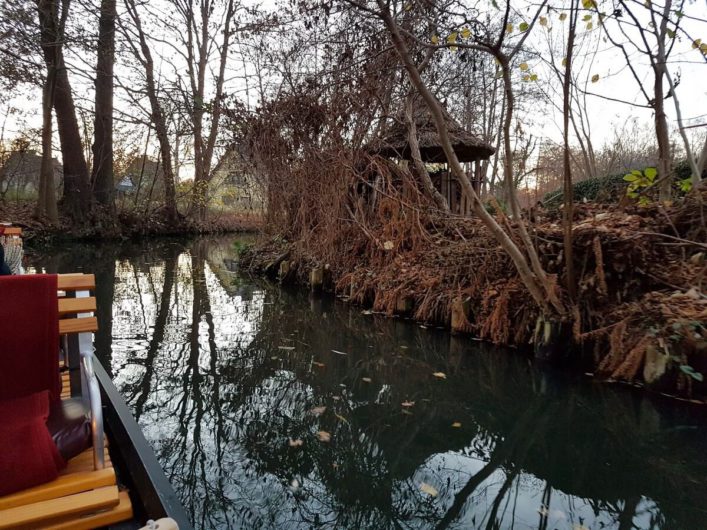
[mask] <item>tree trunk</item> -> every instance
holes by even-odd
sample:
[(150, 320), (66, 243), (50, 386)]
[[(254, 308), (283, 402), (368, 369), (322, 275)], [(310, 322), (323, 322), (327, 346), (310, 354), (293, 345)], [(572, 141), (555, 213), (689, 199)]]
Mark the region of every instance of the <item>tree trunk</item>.
[(175, 184), (171, 153), (171, 149), (166, 120), (161, 104), (158, 98), (158, 91), (154, 76), (154, 64), (149, 45), (146, 38), (134, 0), (125, 0), (126, 8), (134, 23), (139, 42), (139, 50), (131, 43), (135, 55), (145, 68), (147, 93), (152, 112), (151, 118), (154, 125), (160, 148), (164, 177), (165, 211), (167, 222), (172, 225), (176, 224), (178, 217)]
[(102, 0), (99, 24), (99, 32), (97, 52), (94, 135), (93, 154), (93, 165), (91, 179), (94, 197), (98, 203), (108, 206), (113, 210), (114, 206), (113, 144), (113, 76), (115, 41), (116, 0)]
[(63, 0), (61, 24), (57, 17), (57, 5), (55, 0), (37, 0), (41, 37), (41, 44), (47, 69), (54, 69), (55, 73), (54, 105), (60, 139), (64, 173), (64, 189), (61, 207), (64, 211), (78, 222), (84, 220), (91, 209), (91, 202), (88, 169), (84, 156), (82, 143), (70, 84), (66, 67), (64, 63), (62, 47), (63, 35), (63, 24), (68, 14), (69, 0)]
[(576, 296), (576, 286), (573, 259), (573, 241), (572, 232), (573, 210), (573, 192), (569, 138), (569, 125), (571, 110), (571, 95), (572, 81), (571, 77), (573, 53), (578, 12), (577, 0), (572, 0), (570, 7), (570, 21), (563, 86), (563, 133), (564, 139), (563, 162), (564, 166), (563, 185), (564, 200), (563, 217), (563, 242), (566, 273), (566, 284), (570, 298), (573, 302)]
[(39, 195), (37, 206), (35, 212), (37, 217), (46, 218), (53, 224), (58, 224), (58, 216), (54, 177), (54, 170), (52, 152), (52, 112), (55, 78), (55, 69), (50, 69), (47, 73), (43, 89), (42, 108), (43, 119), (42, 130), (42, 156), (40, 170)]

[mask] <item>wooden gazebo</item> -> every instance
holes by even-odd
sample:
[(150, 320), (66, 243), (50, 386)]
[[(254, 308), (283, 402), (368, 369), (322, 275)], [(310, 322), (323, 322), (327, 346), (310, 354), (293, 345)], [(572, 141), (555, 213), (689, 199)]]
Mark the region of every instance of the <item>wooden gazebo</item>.
[[(459, 184), (446, 167), (447, 161), (436, 126), (426, 105), (418, 105), (413, 112), (422, 162), (428, 163), (445, 164), (445, 169), (430, 174), (438, 190), (447, 201), (453, 211), (464, 214), (469, 213), (470, 207), (468, 198), (464, 197)], [(489, 159), (495, 152), (494, 147), (465, 129), (444, 109), (442, 109), (454, 151), (460, 162), (473, 164), (471, 171), (473, 175), (472, 183), (478, 192), (482, 181), (481, 161)], [(408, 137), (409, 129), (405, 114), (401, 111), (379, 137), (368, 146), (368, 151), (386, 157), (407, 160), (412, 159)]]

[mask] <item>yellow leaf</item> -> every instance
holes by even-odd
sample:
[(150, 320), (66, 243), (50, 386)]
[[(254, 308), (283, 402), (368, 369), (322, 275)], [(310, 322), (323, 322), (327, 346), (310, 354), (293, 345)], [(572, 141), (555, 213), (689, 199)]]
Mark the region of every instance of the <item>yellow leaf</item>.
[(526, 71), (530, 68), (529, 67), (527, 63), (521, 63), (519, 66), (520, 70), (522, 71)]
[(506, 32), (508, 33), (512, 33), (514, 28), (513, 24), (509, 23), (506, 26)]
[(700, 47), (701, 43), (701, 39), (696, 39), (698, 40), (693, 41), (692, 46), (693, 49), (697, 49)]
[(534, 74), (530, 75), (530, 81), (538, 81), (538, 76), (537, 74)]
[(541, 16), (539, 19), (539, 24), (542, 26), (547, 26), (547, 18)]
[(700, 46), (700, 51), (703, 53), (707, 53), (707, 43), (702, 43)]
[(288, 442), (290, 447), (298, 447), (302, 446), (304, 442), (300, 439), (295, 439), (289, 438), (289, 440)]
[(589, 30), (591, 30), (593, 28), (593, 24), (592, 22), (588, 22), (586, 25), (586, 29)]
[(447, 38), (447, 42), (448, 44), (452, 44), (456, 43), (457, 37), (457, 32), (452, 32)]
[(442, 372), (436, 372), (432, 374), (434, 377), (442, 379), (446, 379), (446, 374)]
[(462, 38), (467, 39), (471, 36), (471, 32), (469, 28), (467, 27), (466, 27), (462, 29), (461, 34)]
[(432, 44), (437, 45), (439, 42), (439, 37), (437, 35), (433, 35), (431, 38), (431, 40)]
[(449, 46), (449, 50), (453, 52), (456, 52), (458, 50), (458, 46), (454, 45), (453, 46)]
[(431, 496), (431, 497), (435, 497), (438, 495), (438, 491), (432, 486), (424, 482), (423, 481), (420, 485), (420, 490), (425, 493)]
[(455, 428), (459, 428), (463, 425), (459, 422), (454, 422), (451, 426)]
[(566, 20), (567, 16), (567, 14), (565, 13), (561, 13), (559, 16), (559, 20), (562, 21)]
[(530, 75), (526, 74), (522, 76), (522, 80), (526, 82), (530, 80)]
[(582, 3), (584, 8), (586, 9), (590, 9), (594, 7), (596, 7), (596, 2), (593, 0), (583, 0)]
[(325, 431), (318, 431), (317, 434), (317, 438), (322, 442), (330, 442), (331, 440), (331, 434)]
[(565, 58), (567, 57), (563, 58), (561, 64), (563, 65), (561, 66), (566, 66), (567, 62), (567, 58)]
[(594, 83), (598, 82), (598, 81), (600, 77), (598, 74), (594, 74), (591, 79), (591, 82)]

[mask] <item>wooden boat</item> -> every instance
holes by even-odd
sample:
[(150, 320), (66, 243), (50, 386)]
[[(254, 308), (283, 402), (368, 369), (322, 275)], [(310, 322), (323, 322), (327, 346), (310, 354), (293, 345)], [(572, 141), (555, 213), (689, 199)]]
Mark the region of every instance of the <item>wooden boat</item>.
[(41, 529), (140, 528), (166, 530), (177, 529), (188, 530), (192, 527), (181, 504), (160, 466), (155, 455), (109, 376), (93, 356), (92, 335), (97, 329), (97, 320), (93, 313), (96, 308), (96, 299), (89, 294), (95, 287), (95, 277), (91, 274), (58, 275), (59, 331), (62, 343), (62, 354), (57, 369), (62, 371), (62, 404), (80, 397), (90, 411), (92, 446), (70, 460), (56, 480), (0, 497), (0, 529)]

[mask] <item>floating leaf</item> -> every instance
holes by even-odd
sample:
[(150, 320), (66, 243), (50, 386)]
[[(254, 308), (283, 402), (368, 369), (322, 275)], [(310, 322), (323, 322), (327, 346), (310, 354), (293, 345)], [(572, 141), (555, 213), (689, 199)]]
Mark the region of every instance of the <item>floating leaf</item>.
[(394, 243), (391, 241), (385, 241), (383, 246), (385, 250), (392, 250), (394, 247)]
[(309, 413), (315, 416), (319, 416), (323, 414), (327, 409), (327, 407), (325, 406), (320, 406), (312, 408), (309, 412), (311, 412)]
[(542, 16), (539, 19), (539, 24), (544, 27), (547, 26), (547, 18)]
[(565, 13), (561, 13), (559, 16), (559, 20), (562, 21), (566, 20), (567, 16), (567, 14)]
[(598, 82), (598, 81), (600, 77), (598, 74), (594, 74), (591, 79), (591, 82), (594, 83)]
[(348, 420), (344, 417), (338, 414), (335, 414), (336, 418), (343, 422), (347, 424), (349, 424)]
[(592, 20), (592, 15), (588, 14), (583, 17), (583, 21), (588, 21)]
[(701, 39), (695, 39), (697, 40), (693, 41), (692, 46), (693, 49), (699, 49), (702, 42)]
[(564, 57), (561, 62), (562, 66), (566, 66), (567, 62), (567, 58), (565, 57)]
[(320, 442), (330, 442), (331, 440), (331, 434), (326, 431), (318, 431), (316, 435)]
[(404, 407), (411, 407), (415, 405), (415, 402), (413, 401), (405, 401), (400, 404)]
[(299, 447), (303, 445), (303, 440), (299, 439), (295, 439), (289, 438), (288, 441), (290, 447)]
[(527, 75), (523, 75), (522, 78), (523, 81), (526, 82), (530, 80), (530, 75), (526, 74)]
[(442, 379), (446, 379), (446, 374), (442, 372), (434, 372), (432, 375), (437, 378)]
[(586, 25), (586, 28), (589, 32), (589, 30), (593, 29), (593, 24), (592, 22), (588, 22)]
[(528, 31), (529, 27), (528, 23), (524, 22), (523, 22), (519, 24), (519, 30), (522, 32)]
[(702, 43), (700, 46), (700, 50), (703, 54), (707, 54), (707, 43)]
[(364, 382), (369, 383), (373, 380), (371, 378), (367, 377), (363, 377), (362, 380)]
[(452, 32), (447, 38), (446, 40), (448, 44), (455, 44), (457, 39), (457, 32)]
[(526, 63), (521, 63), (519, 66), (520, 70), (523, 71), (527, 71), (529, 69), (529, 65)]
[(466, 27), (462, 29), (461, 34), (462, 38), (466, 39), (470, 38), (471, 34), (470, 28)]
[(312, 364), (320, 368), (324, 368), (326, 365), (323, 363), (315, 361), (314, 360)]
[(513, 32), (514, 28), (513, 24), (509, 23), (506, 26), (506, 31), (507, 33), (511, 33)]
[(597, 6), (595, 0), (583, 0), (582, 3), (583, 7), (586, 9), (596, 8)]
[(537, 81), (538, 79), (538, 75), (536, 74), (531, 74), (530, 76), (530, 80), (533, 81)]
[(433, 35), (431, 38), (431, 40), (432, 44), (437, 45), (439, 42), (439, 37), (437, 35)]
[(436, 497), (438, 495), (438, 491), (432, 486), (424, 482), (423, 481), (420, 485), (420, 490), (424, 493), (428, 494), (432, 497)]
[(463, 425), (459, 422), (455, 422), (453, 423), (452, 423), (451, 427), (455, 428), (459, 428)]

